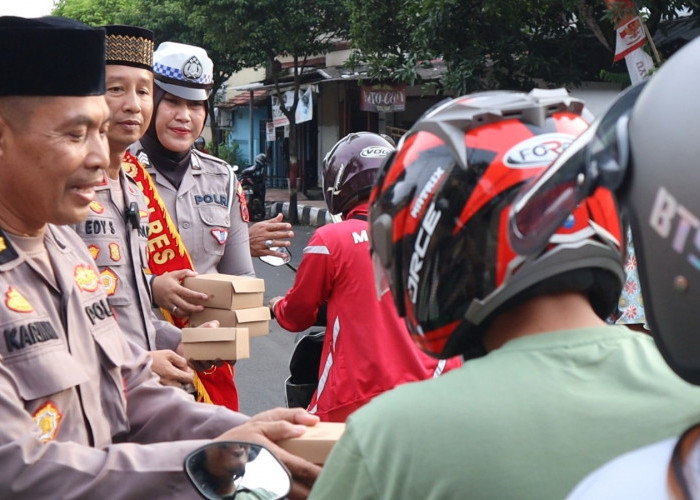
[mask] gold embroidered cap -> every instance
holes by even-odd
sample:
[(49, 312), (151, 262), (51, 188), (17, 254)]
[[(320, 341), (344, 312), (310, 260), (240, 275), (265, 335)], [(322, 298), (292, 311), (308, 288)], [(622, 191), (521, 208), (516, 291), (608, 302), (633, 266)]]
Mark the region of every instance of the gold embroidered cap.
[(106, 31), (106, 65), (121, 65), (132, 66), (145, 69), (152, 71), (153, 62), (154, 40), (154, 33), (150, 30), (138, 27), (123, 25), (109, 25), (104, 27)]

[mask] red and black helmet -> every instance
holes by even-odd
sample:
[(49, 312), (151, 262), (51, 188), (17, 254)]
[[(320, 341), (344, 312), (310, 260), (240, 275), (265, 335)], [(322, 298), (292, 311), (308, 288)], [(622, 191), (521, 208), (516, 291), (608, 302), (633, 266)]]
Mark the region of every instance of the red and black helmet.
[(624, 281), (620, 220), (611, 192), (601, 188), (572, 214), (550, 239), (547, 249), (529, 258), (515, 254), (507, 238), (509, 208), (520, 186), (540, 172), (586, 129), (591, 119), (582, 102), (569, 96), (563, 89), (524, 93), (496, 91), (469, 95), (453, 99), (427, 112), (401, 140), (396, 151), (385, 163), (370, 198), (371, 251), (378, 280), (385, 280), (390, 290), (400, 315), (405, 317), (413, 341), (427, 353), (443, 358), (461, 354), (470, 357), (483, 353), (482, 333), (499, 310), (540, 294), (577, 290), (587, 293), (596, 312), (604, 319), (615, 307)]
[(394, 150), (394, 146), (380, 135), (369, 132), (358, 132), (349, 134), (336, 143), (324, 158), (322, 167), (323, 187), (325, 201), (331, 213), (336, 214), (346, 213), (356, 205), (358, 201), (369, 197), (370, 191), (385, 158)]

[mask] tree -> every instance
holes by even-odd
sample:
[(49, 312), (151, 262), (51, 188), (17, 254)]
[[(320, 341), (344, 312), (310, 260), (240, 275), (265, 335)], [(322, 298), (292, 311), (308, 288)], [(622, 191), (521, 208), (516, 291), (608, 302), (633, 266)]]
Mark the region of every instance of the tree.
[(129, 11), (134, 9), (139, 0), (59, 0), (53, 10), (51, 14), (78, 20), (88, 25), (99, 26), (116, 23), (120, 13)]
[[(538, 82), (554, 85), (575, 84), (585, 79), (599, 79), (602, 70), (614, 71), (612, 56), (615, 36), (611, 14), (603, 0), (394, 0), (387, 2), (376, 0), (349, 0), (351, 41), (357, 52), (351, 60), (368, 64), (370, 78), (408, 81), (407, 76), (415, 73), (417, 63), (439, 57), (444, 60), (448, 71), (443, 83), (456, 94), (489, 88), (529, 89)], [(647, 24), (654, 33), (662, 19), (674, 19), (685, 6), (694, 16), (693, 2), (678, 0), (637, 0), (635, 5), (648, 14)], [(386, 22), (379, 34), (372, 27), (382, 20)]]
[[(290, 201), (289, 219), (294, 223), (298, 223), (296, 182), (298, 171), (295, 112), (298, 104), (302, 75), (307, 68), (309, 57), (327, 53), (338, 39), (346, 35), (346, 12), (344, 2), (337, 0), (62, 0), (54, 12), (94, 25), (116, 23), (137, 25), (153, 30), (158, 41), (171, 40), (203, 46), (213, 60), (215, 69), (214, 88), (209, 103), (210, 116), (214, 119), (214, 109), (217, 90), (221, 88), (232, 74), (244, 67), (265, 67), (270, 69), (270, 78), (279, 97), (286, 88), (294, 91), (295, 98), (289, 107), (282, 104), (282, 111), (290, 121), (289, 154)], [(281, 69), (278, 60), (281, 56), (291, 59), (289, 73)], [(212, 132), (216, 136), (218, 125), (212, 118)]]
[[(238, 52), (237, 38), (224, 33), (211, 33), (209, 28), (217, 23), (208, 4), (216, 3), (216, 0), (193, 2), (186, 0), (61, 0), (52, 13), (79, 20), (91, 25), (123, 24), (140, 26), (154, 31), (156, 42), (173, 41), (204, 47), (214, 64), (213, 90), (208, 102), (208, 107), (213, 137), (218, 137), (218, 124), (215, 119), (215, 109), (218, 90), (222, 88), (233, 73), (241, 69), (242, 63), (237, 56)], [(218, 155), (218, 142), (213, 142), (213, 153)]]
[[(330, 51), (338, 39), (346, 35), (346, 12), (344, 2), (336, 0), (191, 0), (200, 20), (207, 18), (217, 22), (210, 22), (204, 36), (204, 42), (213, 45), (216, 40), (237, 39), (237, 57), (249, 67), (266, 67), (277, 95), (281, 97), (285, 89), (292, 90), (295, 96), (290, 106), (286, 106), (281, 98), (281, 110), (289, 121), (289, 164), (290, 198), (289, 218), (292, 223), (298, 223), (296, 182), (299, 175), (298, 166), (295, 111), (299, 102), (299, 92), (302, 82), (302, 76), (307, 68), (310, 56), (325, 54)], [(284, 70), (279, 58), (288, 58), (291, 62), (289, 70)]]

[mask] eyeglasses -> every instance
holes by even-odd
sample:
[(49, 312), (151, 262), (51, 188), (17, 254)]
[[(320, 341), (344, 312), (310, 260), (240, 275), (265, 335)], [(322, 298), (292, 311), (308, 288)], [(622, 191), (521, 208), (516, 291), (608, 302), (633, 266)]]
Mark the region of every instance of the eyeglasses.
[(525, 186), (513, 202), (509, 216), (509, 237), (512, 248), (521, 255), (532, 255), (541, 252), (547, 245), (549, 240), (580, 202), (593, 193), (596, 188), (601, 186), (615, 191), (624, 183), (630, 158), (628, 126), (631, 112), (646, 83), (646, 81), (623, 92), (601, 118), (595, 122), (582, 134), (544, 171)]

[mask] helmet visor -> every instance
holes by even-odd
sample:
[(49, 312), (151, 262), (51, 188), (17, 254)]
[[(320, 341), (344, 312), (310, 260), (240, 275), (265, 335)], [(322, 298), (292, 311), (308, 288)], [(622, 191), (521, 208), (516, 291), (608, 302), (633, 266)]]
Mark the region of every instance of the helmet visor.
[(512, 205), (509, 217), (509, 238), (512, 248), (521, 255), (532, 255), (540, 252), (548, 245), (549, 240), (580, 202), (593, 193), (596, 188), (602, 186), (613, 191), (619, 188), (625, 178), (629, 161), (628, 121), (631, 111), (643, 87), (644, 83), (629, 89), (619, 96), (605, 114), (582, 134), (542, 173), (523, 188)]

